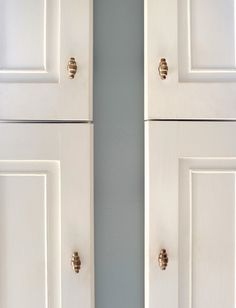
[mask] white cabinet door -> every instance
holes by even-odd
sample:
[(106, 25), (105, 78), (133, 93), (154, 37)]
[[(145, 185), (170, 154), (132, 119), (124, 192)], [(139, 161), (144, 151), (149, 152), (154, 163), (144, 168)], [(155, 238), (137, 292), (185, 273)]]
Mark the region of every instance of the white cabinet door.
[[(200, 119), (204, 118), (221, 119), (225, 118), (236, 119), (236, 66), (235, 5), (234, 0), (172, 0), (168, 1), (156, 0), (145, 0), (145, 84), (146, 92), (145, 119), (164, 118), (191, 118)], [(158, 71), (159, 60), (165, 58), (169, 68), (166, 80), (161, 80)]]
[[(92, 0), (1, 0), (0, 7), (0, 119), (72, 119), (89, 120), (92, 116), (91, 100), (92, 66)], [(77, 72), (74, 79), (70, 79), (67, 66), (71, 57), (74, 57), (77, 64)]]
[[(225, 307), (232, 308), (236, 306), (235, 285), (236, 275), (235, 271), (236, 219), (235, 199), (236, 193), (236, 144), (233, 139), (236, 132), (236, 123), (230, 122), (170, 122), (152, 122), (146, 123), (146, 281), (146, 308), (202, 308), (211, 307), (218, 308)], [(166, 270), (160, 270), (158, 258), (161, 249), (166, 249), (169, 261)]]
[[(93, 308), (93, 219), (91, 185), (92, 171), (92, 154), (91, 150), (92, 126), (77, 124), (46, 124), (42, 125), (34, 124), (0, 124), (0, 245), (1, 249), (0, 258), (0, 306), (6, 308), (49, 308), (75, 308), (82, 307)], [(81, 262), (81, 269), (77, 275), (71, 265), (71, 258), (74, 252), (78, 252)]]

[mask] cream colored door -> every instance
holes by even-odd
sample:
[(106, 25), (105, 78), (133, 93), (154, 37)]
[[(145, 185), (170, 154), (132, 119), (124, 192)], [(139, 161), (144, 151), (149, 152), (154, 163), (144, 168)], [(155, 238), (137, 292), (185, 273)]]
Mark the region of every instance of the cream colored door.
[[(203, 308), (210, 307), (219, 308), (223, 307), (232, 308), (236, 306), (235, 297), (235, 262), (236, 222), (235, 218), (236, 174), (236, 144), (233, 139), (236, 132), (236, 122), (188, 122), (154, 121), (145, 123), (146, 137), (146, 245), (145, 251), (146, 259), (145, 273), (146, 289), (146, 308)], [(168, 258), (168, 263), (165, 270), (161, 270), (158, 258), (162, 249), (166, 250)]]
[[(92, 84), (92, 1), (74, 0), (0, 0), (0, 120), (14, 119), (33, 120), (92, 120), (91, 88)], [(70, 58), (74, 58), (77, 65), (77, 71), (73, 79), (69, 78), (71, 73), (67, 68)]]
[[(235, 1), (231, 0), (171, 0), (167, 1), (157, 0), (145, 0), (145, 119), (165, 118), (170, 119), (236, 119), (236, 47), (235, 28)], [(168, 65), (168, 74), (165, 80), (161, 79), (158, 72), (159, 63), (161, 58), (165, 58)]]
[(93, 206), (92, 202), (93, 170), (92, 144), (93, 140), (92, 109), (92, 1), (74, 0), (0, 0), (0, 186), (0, 308), (63, 308), (94, 307), (93, 264)]
[[(0, 124), (0, 248), (0, 307), (5, 308), (49, 308), (62, 308), (67, 307), (74, 308), (83, 307), (94, 308), (93, 283), (93, 221), (92, 198), (92, 125), (76, 124), (15, 124)], [(76, 273), (72, 267), (71, 260), (74, 252), (78, 252), (81, 263), (80, 272)]]

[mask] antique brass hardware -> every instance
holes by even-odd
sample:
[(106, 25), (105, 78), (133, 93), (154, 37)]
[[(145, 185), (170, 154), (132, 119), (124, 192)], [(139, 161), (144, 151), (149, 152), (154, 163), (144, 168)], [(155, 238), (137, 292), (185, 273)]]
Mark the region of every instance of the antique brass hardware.
[(81, 261), (79, 255), (79, 253), (78, 252), (74, 252), (72, 256), (71, 262), (72, 266), (73, 269), (75, 273), (79, 273), (79, 272), (81, 268)]
[(77, 64), (74, 57), (71, 57), (68, 63), (67, 69), (69, 74), (69, 78), (72, 79), (74, 79), (75, 75), (77, 72)]
[(165, 58), (161, 58), (160, 60), (158, 69), (159, 73), (161, 79), (164, 80), (167, 78), (168, 70), (168, 66)]
[(167, 253), (165, 249), (161, 249), (158, 260), (159, 261), (159, 265), (161, 269), (161, 270), (165, 270), (168, 264), (168, 257)]

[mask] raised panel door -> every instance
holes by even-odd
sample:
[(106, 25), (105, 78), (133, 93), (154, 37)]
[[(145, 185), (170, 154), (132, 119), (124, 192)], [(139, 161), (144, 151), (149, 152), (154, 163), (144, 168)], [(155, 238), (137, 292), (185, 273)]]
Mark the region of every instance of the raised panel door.
[[(82, 120), (87, 121), (92, 119), (92, 98), (91, 94), (92, 80), (92, 1), (73, 0), (1, 0), (0, 7), (0, 120), (16, 119), (27, 120)], [(74, 78), (70, 78), (70, 71), (68, 71), (68, 65), (70, 58), (74, 58), (77, 65), (77, 71)]]
[[(235, 308), (235, 285), (236, 277), (235, 264), (236, 220), (235, 216), (236, 176), (236, 147), (232, 137), (236, 129), (236, 123), (230, 122), (180, 122), (161, 121), (146, 123), (146, 197), (145, 263), (146, 299), (145, 307), (150, 308), (164, 307), (169, 308), (199, 308), (212, 307), (219, 308), (223, 306), (230, 308)], [(161, 270), (159, 256), (162, 249), (166, 250), (168, 257), (167, 269)]]
[[(231, 0), (179, 0), (164, 1), (158, 0), (145, 0), (145, 119), (236, 119), (236, 57), (235, 16), (235, 2)], [(168, 65), (168, 74), (165, 80), (161, 79), (158, 72), (159, 63), (161, 58), (165, 58)]]
[[(6, 308), (22, 307), (27, 308), (35, 307), (40, 308), (87, 307), (94, 308), (93, 265), (93, 218), (92, 195), (92, 125), (72, 124), (0, 124), (0, 243), (1, 247), (0, 260), (0, 306)], [(79, 273), (75, 272), (71, 263), (74, 252), (78, 252), (81, 263)]]

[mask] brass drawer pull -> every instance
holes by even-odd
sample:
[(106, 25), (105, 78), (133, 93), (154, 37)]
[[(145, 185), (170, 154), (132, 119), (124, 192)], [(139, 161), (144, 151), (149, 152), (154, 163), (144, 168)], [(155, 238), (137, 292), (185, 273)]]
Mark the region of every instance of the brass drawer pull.
[(79, 255), (79, 253), (78, 252), (74, 252), (71, 259), (71, 264), (73, 269), (75, 273), (79, 273), (79, 272), (81, 268), (81, 261)]
[(167, 78), (168, 72), (168, 67), (167, 62), (165, 58), (161, 58), (160, 60), (158, 69), (159, 73), (161, 79), (164, 80)]
[(68, 63), (67, 69), (69, 74), (69, 78), (71, 79), (75, 79), (74, 78), (77, 72), (77, 64), (74, 57), (71, 57)]
[(159, 265), (161, 269), (161, 270), (165, 270), (168, 264), (168, 257), (167, 253), (165, 249), (161, 249), (158, 260), (159, 261)]

